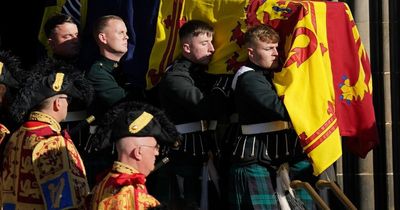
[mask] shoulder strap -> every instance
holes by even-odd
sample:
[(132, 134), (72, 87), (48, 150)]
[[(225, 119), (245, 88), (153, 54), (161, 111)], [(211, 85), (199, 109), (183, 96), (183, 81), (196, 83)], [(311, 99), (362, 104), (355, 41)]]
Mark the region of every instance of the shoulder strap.
[(250, 71), (254, 71), (255, 70), (251, 68), (246, 66), (242, 66), (236, 73), (234, 77), (232, 82), (232, 86), (231, 86), (233, 90), (235, 90), (237, 82), (239, 76), (246, 72)]

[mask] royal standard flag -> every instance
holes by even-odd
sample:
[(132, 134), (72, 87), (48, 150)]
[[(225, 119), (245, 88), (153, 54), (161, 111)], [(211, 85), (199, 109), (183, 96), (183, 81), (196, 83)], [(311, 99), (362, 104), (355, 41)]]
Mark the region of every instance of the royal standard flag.
[[(230, 74), (239, 68), (247, 59), (246, 50), (242, 49), (243, 41), (243, 34), (249, 27), (260, 24), (269, 24), (279, 32), (281, 39), (280, 44), (280, 55), (282, 62), (282, 70), (275, 74), (274, 81), (278, 94), (284, 98), (284, 102), (303, 147), (312, 162), (315, 176), (319, 174), (336, 161), (342, 154), (341, 146), (340, 125), (357, 130), (350, 135), (358, 135), (361, 121), (354, 120), (344, 126), (342, 122), (347, 120), (345, 115), (338, 113), (338, 109), (343, 110), (343, 104), (337, 102), (355, 91), (365, 90), (364, 98), (358, 97), (352, 97), (353, 102), (365, 103), (372, 107), (372, 100), (363, 100), (371, 96), (371, 84), (368, 60), (353, 22), (349, 21), (351, 16), (346, 4), (339, 2), (263, 0), (245, 0), (241, 1), (225, 0), (218, 1), (208, 0), (163, 0), (160, 4), (156, 36), (149, 63), (149, 70), (147, 74), (147, 85), (149, 89), (158, 82), (164, 71), (180, 53), (178, 37), (178, 30), (182, 24), (191, 19), (200, 19), (213, 25), (215, 30), (215, 54), (209, 66), (209, 74)], [(338, 52), (334, 50), (338, 42), (345, 46), (349, 39), (358, 50), (343, 48), (352, 52), (356, 52), (358, 62), (348, 62), (340, 66), (336, 65), (339, 60), (335, 56)], [(339, 25), (352, 23), (350, 33), (345, 33), (338, 36), (331, 30)], [(344, 66), (352, 74), (345, 74), (349, 80), (341, 80), (340, 85), (333, 82)], [(356, 81), (367, 83), (368, 89), (353, 88)], [(359, 73), (359, 69), (363, 70), (365, 77), (358, 79), (352, 75)], [(333, 19), (337, 13), (346, 14), (347, 19)], [(354, 112), (354, 117), (367, 114), (364, 110)], [(375, 122), (375, 117), (368, 116), (365, 117)]]
[[(315, 176), (321, 173), (342, 155), (341, 146), (341, 138), (339, 132), (338, 121), (336, 111), (332, 72), (326, 27), (327, 15), (327, 3), (323, 2), (313, 2), (305, 1), (303, 2), (279, 2), (269, 4), (262, 10), (267, 12), (263, 16), (264, 23), (274, 26), (279, 32), (282, 39), (280, 44), (283, 48), (284, 64), (281, 72), (275, 74), (274, 82), (277, 89), (278, 95), (284, 96), (284, 102), (304, 150), (312, 161)], [(273, 11), (282, 11), (280, 14)]]
[(346, 4), (335, 4), (334, 6), (328, 3), (327, 22), (327, 31), (330, 55), (330, 59), (332, 64), (333, 78), (335, 93), (335, 101), (341, 137), (342, 135), (347, 137), (344, 142), (348, 149), (360, 157), (364, 158), (370, 150), (374, 148), (379, 142), (374, 111), (372, 93), (372, 80), (369, 60), (350, 10)]

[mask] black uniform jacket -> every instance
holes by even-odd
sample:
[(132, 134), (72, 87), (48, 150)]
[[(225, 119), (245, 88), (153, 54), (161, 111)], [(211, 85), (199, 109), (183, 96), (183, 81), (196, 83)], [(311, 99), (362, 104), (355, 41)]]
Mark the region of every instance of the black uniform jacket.
[[(247, 71), (238, 76), (234, 92), (235, 106), (239, 116), (239, 125), (248, 125), (262, 123), (267, 123), (275, 121), (290, 121), (282, 100), (278, 96), (272, 83), (272, 79), (266, 70), (254, 64), (250, 63), (246, 66), (254, 70)], [(284, 162), (298, 161), (294, 156), (304, 156), (296, 135), (293, 129), (286, 129), (281, 131), (246, 135), (239, 135), (233, 143), (233, 161), (240, 164), (262, 163), (271, 166), (278, 165)]]
[(249, 124), (262, 123), (279, 120), (287, 120), (289, 119), (285, 108), (282, 101), (278, 96), (272, 83), (271, 77), (265, 72), (266, 70), (253, 64), (249, 64), (246, 66), (255, 70), (253, 71), (248, 71), (239, 76), (236, 85), (234, 93), (235, 103), (237, 111), (239, 115), (239, 124)]
[(161, 104), (170, 118), (175, 124), (179, 124), (193, 122), (201, 120), (209, 120), (216, 119), (218, 114), (226, 107), (226, 98), (220, 92), (216, 91), (215, 92), (211, 91), (211, 85), (207, 85), (211, 82), (204, 71), (206, 67), (202, 65), (195, 64), (188, 60), (183, 58), (176, 60), (172, 66), (165, 74), (159, 85), (159, 95)]

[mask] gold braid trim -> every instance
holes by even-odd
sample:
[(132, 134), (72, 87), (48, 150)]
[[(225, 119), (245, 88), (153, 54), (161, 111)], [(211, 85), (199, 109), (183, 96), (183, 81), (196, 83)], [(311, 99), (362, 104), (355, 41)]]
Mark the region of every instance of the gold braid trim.
[(44, 113), (37, 111), (35, 111), (31, 113), (29, 117), (29, 120), (44, 122), (50, 124), (50, 127), (55, 131), (58, 133), (61, 131), (61, 127), (59, 123), (52, 117), (51, 116)]

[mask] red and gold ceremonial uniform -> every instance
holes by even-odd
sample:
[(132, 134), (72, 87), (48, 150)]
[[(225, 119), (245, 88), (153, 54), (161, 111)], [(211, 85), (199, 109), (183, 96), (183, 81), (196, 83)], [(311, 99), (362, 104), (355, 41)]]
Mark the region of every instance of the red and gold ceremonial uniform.
[(84, 200), (88, 193), (89, 189), (82, 160), (69, 136), (66, 132), (61, 132), (61, 128), (58, 122), (52, 117), (41, 112), (32, 112), (29, 117), (29, 120), (22, 125), (11, 137), (6, 146), (2, 174), (2, 186), (1, 190), (2, 206), (4, 210), (13, 209), (33, 209), (37, 210), (46, 209), (64, 209), (75, 208), (82, 209), (84, 205)]
[(115, 161), (112, 170), (108, 174), (94, 189), (94, 194), (92, 198), (90, 210), (109, 210), (113, 209), (124, 210), (142, 210), (160, 205), (160, 203), (155, 198), (148, 194), (145, 184), (145, 176), (130, 166), (117, 161)]

